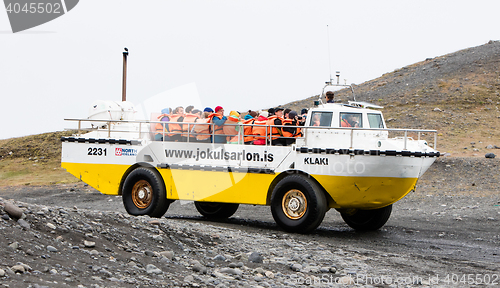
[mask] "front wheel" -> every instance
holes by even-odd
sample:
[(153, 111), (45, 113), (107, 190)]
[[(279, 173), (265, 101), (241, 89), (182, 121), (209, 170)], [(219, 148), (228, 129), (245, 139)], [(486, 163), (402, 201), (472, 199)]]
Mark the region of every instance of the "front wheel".
[(302, 175), (292, 175), (284, 178), (277, 184), (273, 191), (271, 198), (271, 210), (273, 217), (278, 225), (288, 232), (293, 232), (306, 233), (311, 231), (318, 227), (322, 221), (327, 210), (327, 201), (325, 195), (322, 190), (314, 180)]
[(240, 204), (229, 203), (207, 202), (195, 202), (195, 206), (199, 213), (208, 218), (228, 218), (232, 216), (237, 210)]
[(341, 212), (341, 216), (347, 225), (356, 230), (363, 231), (375, 231), (384, 226), (390, 217), (392, 210), (392, 205), (390, 205), (385, 207), (377, 209), (367, 210), (356, 209), (345, 213)]
[(147, 215), (158, 218), (162, 217), (168, 209), (170, 202), (166, 198), (166, 192), (164, 183), (161, 177), (157, 172), (145, 167), (141, 167), (132, 171), (126, 178), (123, 187), (122, 198), (126, 211), (131, 215), (139, 216), (140, 215)]

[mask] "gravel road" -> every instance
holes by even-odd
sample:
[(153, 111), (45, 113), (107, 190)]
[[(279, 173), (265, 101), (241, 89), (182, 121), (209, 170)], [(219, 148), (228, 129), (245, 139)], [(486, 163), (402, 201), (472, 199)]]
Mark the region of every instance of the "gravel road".
[[(225, 221), (216, 222), (207, 220), (200, 216), (191, 202), (174, 202), (164, 217), (158, 220), (147, 217), (131, 217), (126, 214), (120, 197), (103, 195), (82, 183), (39, 187), (0, 187), (0, 197), (14, 203), (24, 211), (24, 219), (17, 222), (4, 215), (0, 221), (0, 232), (3, 236), (0, 247), (0, 283), (9, 287), (160, 287), (168, 286), (219, 287), (267, 287), (334, 286), (339, 285), (389, 287), (467, 287), (486, 282), (500, 285), (500, 165), (497, 159), (440, 157), (419, 182), (416, 190), (395, 204), (389, 222), (380, 231), (364, 233), (357, 232), (348, 227), (335, 210), (329, 211), (320, 227), (309, 235), (284, 233), (273, 221), (269, 207), (242, 205), (233, 217)], [(26, 265), (23, 274), (12, 267)]]

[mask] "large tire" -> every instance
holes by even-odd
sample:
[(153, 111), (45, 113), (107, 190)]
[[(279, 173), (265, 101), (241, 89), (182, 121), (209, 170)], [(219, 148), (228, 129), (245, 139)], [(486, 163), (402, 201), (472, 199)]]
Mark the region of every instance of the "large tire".
[(288, 232), (292, 232), (307, 233), (317, 228), (321, 223), (328, 209), (326, 197), (319, 185), (313, 180), (302, 175), (290, 175), (282, 179), (274, 188), (271, 198), (271, 210), (273, 217), (278, 225)]
[(240, 204), (229, 203), (207, 202), (195, 202), (195, 206), (199, 213), (208, 218), (221, 219), (228, 218), (232, 216), (237, 210)]
[(151, 217), (159, 218), (163, 216), (169, 207), (171, 201), (166, 199), (166, 191), (164, 183), (160, 175), (155, 171), (151, 169), (143, 167), (139, 167), (132, 171), (126, 178), (123, 186), (122, 195), (122, 199), (126, 210), (129, 214), (137, 216), (142, 215), (148, 215)]
[(356, 230), (363, 231), (375, 231), (384, 226), (390, 217), (392, 209), (392, 205), (390, 205), (385, 207), (377, 209), (369, 210), (363, 210), (359, 209), (355, 210), (350, 213), (341, 213), (343, 220), (352, 228)]

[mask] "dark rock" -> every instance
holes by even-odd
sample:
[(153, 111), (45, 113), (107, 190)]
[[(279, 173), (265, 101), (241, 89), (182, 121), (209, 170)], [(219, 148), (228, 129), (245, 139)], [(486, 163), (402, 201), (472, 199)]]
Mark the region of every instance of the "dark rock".
[(485, 158), (494, 158), (497, 156), (493, 153), (487, 153), (485, 156)]
[(258, 263), (263, 263), (263, 258), (261, 254), (257, 252), (252, 252), (248, 259), (249, 262)]
[(29, 223), (22, 219), (18, 219), (17, 223), (22, 227), (26, 229), (30, 229), (31, 227)]

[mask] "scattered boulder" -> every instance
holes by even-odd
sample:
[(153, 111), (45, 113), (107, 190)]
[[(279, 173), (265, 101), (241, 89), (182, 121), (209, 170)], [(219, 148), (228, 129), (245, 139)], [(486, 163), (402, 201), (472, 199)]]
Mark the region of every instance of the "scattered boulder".
[(15, 273), (21, 273), (21, 274), (26, 272), (26, 270), (24, 266), (22, 265), (15, 265), (11, 267), (11, 270)]
[(494, 158), (497, 156), (493, 153), (487, 153), (486, 155), (485, 153), (485, 158)]
[(8, 245), (8, 246), (13, 249), (16, 250), (19, 248), (19, 244), (18, 242), (14, 242)]
[(23, 219), (18, 219), (17, 223), (22, 227), (28, 230), (29, 228), (30, 230), (31, 226), (28, 222)]
[(260, 253), (256, 252), (252, 252), (249, 257), (248, 260), (249, 262), (256, 263), (263, 263), (263, 257)]
[(50, 246), (50, 245), (46, 247), (47, 249), (47, 251), (56, 253), (57, 251), (58, 253), (58, 249), (53, 246)]
[(23, 214), (23, 210), (18, 207), (18, 206), (6, 201), (7, 202), (3, 202), (4, 209), (10, 216), (11, 217), (15, 219), (19, 219), (22, 218)]
[(174, 256), (174, 252), (172, 251), (163, 251), (158, 253), (163, 257), (168, 258), (166, 259), (172, 260)]
[(200, 264), (195, 264), (192, 268), (193, 271), (203, 274), (206, 274), (207, 272), (207, 268), (203, 266)]
[(146, 267), (146, 272), (149, 274), (162, 274), (163, 272), (162, 270), (158, 268), (154, 265), (152, 264), (148, 264)]
[(84, 246), (87, 248), (91, 248), (95, 247), (95, 242), (85, 240), (84, 242)]
[(218, 261), (225, 261), (226, 259), (227, 258), (222, 255), (219, 254), (217, 255), (213, 258), (213, 260)]

